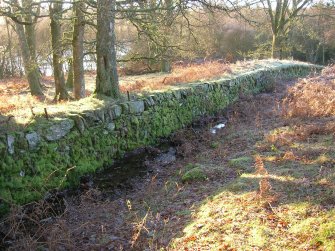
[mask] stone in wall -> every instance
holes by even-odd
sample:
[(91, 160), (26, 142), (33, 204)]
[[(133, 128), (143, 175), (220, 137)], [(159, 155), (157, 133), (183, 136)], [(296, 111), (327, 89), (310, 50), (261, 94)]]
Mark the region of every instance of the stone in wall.
[(50, 141), (53, 141), (58, 140), (62, 138), (70, 132), (70, 131), (74, 126), (74, 121), (70, 119), (65, 119), (59, 123), (52, 125), (47, 131), (45, 135), (46, 139)]
[(103, 122), (97, 115), (94, 111), (86, 111), (82, 113), (81, 112), (81, 116), (84, 120), (84, 123), (88, 125), (88, 127), (97, 125), (102, 123)]
[(14, 147), (15, 137), (11, 135), (8, 135), (7, 138), (7, 147), (8, 151), (10, 154), (14, 154), (15, 150), (14, 152)]
[(118, 105), (114, 105), (111, 109), (113, 115), (113, 119), (120, 117), (122, 113), (122, 108)]
[(120, 117), (122, 113), (122, 109), (121, 106), (117, 105), (112, 105), (114, 106), (106, 107), (105, 112), (105, 122), (108, 123), (109, 123), (116, 119)]
[(74, 118), (75, 124), (80, 133), (83, 133), (84, 132), (86, 127), (84, 118), (83, 117), (79, 115), (80, 116), (75, 116)]
[(110, 131), (114, 131), (116, 126), (115, 123), (111, 122), (112, 123), (108, 123), (106, 128)]
[(144, 105), (144, 101), (140, 100), (138, 101), (129, 102), (129, 112), (133, 114), (139, 114), (143, 112), (145, 108)]
[(40, 141), (40, 136), (36, 132), (33, 132), (26, 134), (25, 137), (28, 143), (29, 149), (32, 150), (36, 149)]
[(102, 122), (105, 122), (105, 114), (103, 109), (98, 109), (100, 110), (97, 110), (94, 112), (96, 117)]

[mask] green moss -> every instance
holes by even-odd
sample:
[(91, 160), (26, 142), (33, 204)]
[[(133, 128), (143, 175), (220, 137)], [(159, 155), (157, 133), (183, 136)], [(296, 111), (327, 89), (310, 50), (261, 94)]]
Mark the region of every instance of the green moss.
[(248, 191), (251, 187), (251, 183), (250, 185), (247, 179), (242, 179), (242, 178), (240, 179), (235, 181), (231, 183), (227, 186), (227, 190), (231, 191), (232, 192), (239, 192)]
[(228, 163), (228, 165), (232, 168), (234, 168), (242, 172), (246, 172), (248, 173), (253, 171), (254, 170), (253, 165), (253, 160), (251, 157), (245, 156), (243, 156), (241, 157), (229, 160)]
[(211, 146), (211, 148), (215, 149), (221, 144), (218, 142), (212, 142), (210, 146)]
[(184, 171), (186, 171), (186, 172), (196, 167), (198, 167), (198, 165), (197, 164), (189, 163), (184, 167)]
[[(0, 138), (0, 196), (5, 202), (0, 203), (0, 211), (8, 207), (8, 203), (25, 203), (42, 197), (49, 188), (60, 188), (78, 184), (80, 176), (112, 163), (113, 159), (121, 156), (125, 152), (141, 146), (155, 143), (159, 137), (164, 137), (187, 125), (200, 116), (206, 114), (211, 115), (222, 109), (239, 98), (240, 93), (255, 93), (266, 90), (272, 82), (271, 76), (283, 75), (292, 76), (303, 75), (309, 72), (310, 66), (300, 65), (297, 69), (293, 69), (292, 65), (288, 67), (281, 66), (274, 68), (267, 77), (255, 72), (235, 77), (231, 80), (215, 81), (205, 85), (197, 85), (172, 93), (160, 93), (153, 95), (152, 99), (156, 105), (146, 106), (146, 110), (142, 114), (134, 115), (126, 115), (129, 111), (129, 104), (125, 103), (120, 104), (123, 114), (114, 117), (115, 130), (111, 132), (106, 129), (106, 124), (92, 124), (82, 132), (74, 129), (63, 138), (54, 142), (45, 141), (42, 137), (38, 148), (33, 152), (28, 150), (28, 144), (22, 132), (15, 133), (15, 155), (10, 155), (7, 150), (5, 137)], [(195, 164), (185, 168), (182, 180), (186, 182), (194, 180), (203, 180), (207, 178), (203, 169)], [(104, 105), (108, 106), (109, 102), (107, 98), (103, 100), (90, 99), (79, 102), (84, 106), (78, 110), (94, 111), (94, 109), (104, 112)], [(229, 161), (230, 166), (247, 173), (252, 170), (252, 159), (248, 157), (240, 157)], [(48, 128), (54, 122), (39, 117), (27, 127), (25, 133), (29, 131), (41, 132)], [(210, 147), (216, 148), (220, 144), (214, 141)], [(70, 110), (63, 113), (68, 116)], [(91, 105), (84, 102), (92, 102)], [(21, 171), (24, 175), (20, 176)]]
[(187, 171), (182, 177), (182, 182), (188, 182), (195, 181), (206, 180), (207, 177), (204, 171), (201, 167), (195, 167)]

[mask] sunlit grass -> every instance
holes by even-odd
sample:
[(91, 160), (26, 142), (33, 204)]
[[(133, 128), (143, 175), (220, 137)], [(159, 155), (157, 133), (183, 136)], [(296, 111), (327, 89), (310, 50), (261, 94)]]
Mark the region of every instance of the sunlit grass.
[[(325, 250), (330, 251), (335, 249), (335, 192), (335, 173), (334, 169), (335, 157), (331, 154), (334, 150), (334, 144), (328, 144), (334, 138), (326, 131), (320, 135), (314, 135), (312, 140), (295, 136), (294, 131), (289, 130), (295, 147), (288, 151), (291, 145), (279, 145), (277, 151), (260, 153), (267, 172), (257, 173), (254, 162), (255, 155), (243, 155), (228, 161), (228, 166), (239, 171), (240, 176), (218, 189), (215, 195), (203, 201), (191, 218), (190, 222), (183, 230), (183, 236), (172, 240), (170, 246), (172, 250), (179, 250), (183, 248), (192, 250), (197, 248), (201, 250)], [(279, 128), (272, 130), (269, 135), (277, 135), (273, 138), (266, 137), (262, 144), (270, 145), (280, 140), (280, 134), (289, 131)], [(261, 194), (261, 183), (264, 179), (270, 183), (268, 192)], [(249, 166), (254, 167), (254, 172), (250, 172)], [(312, 154), (314, 150), (317, 154)], [(312, 155), (306, 157), (308, 153)]]

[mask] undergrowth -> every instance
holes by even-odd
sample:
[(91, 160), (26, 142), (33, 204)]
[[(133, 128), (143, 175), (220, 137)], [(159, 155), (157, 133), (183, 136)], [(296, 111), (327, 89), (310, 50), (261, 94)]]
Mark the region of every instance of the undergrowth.
[(286, 116), (291, 117), (314, 117), (335, 116), (335, 66), (331, 66), (324, 69), (321, 75), (313, 78), (302, 79), (298, 83), (293, 86), (289, 88), (287, 97), (284, 100), (284, 112)]
[(137, 80), (133, 83), (127, 84), (122, 84), (121, 89), (123, 92), (130, 91), (134, 92), (158, 90), (163, 89), (169, 86), (178, 84), (191, 82), (203, 80), (209, 80), (213, 78), (216, 78), (226, 73), (231, 73), (232, 71), (231, 66), (228, 64), (216, 61), (211, 61), (200, 64), (190, 64), (186, 66), (180, 66), (178, 65), (174, 66), (172, 71), (170, 74), (151, 78), (144, 77)]
[[(196, 128), (187, 128), (175, 133), (174, 138), (179, 158), (175, 164), (161, 168), (155, 167), (152, 175), (133, 184), (135, 189), (116, 200), (105, 199), (98, 190), (90, 189), (78, 197), (64, 200), (65, 210), (63, 214), (44, 219), (34, 219), (37, 223), (31, 232), (21, 224), (24, 213), (19, 210), (13, 211), (13, 215), (6, 222), (13, 250), (20, 250), (25, 247), (54, 250), (75, 248), (82, 250), (228, 250), (335, 250), (335, 129), (332, 110), (334, 106), (331, 95), (326, 92), (321, 106), (317, 101), (320, 90), (315, 78), (301, 83), (276, 83), (274, 94), (263, 94), (245, 97), (225, 111), (224, 115), (228, 122), (225, 128), (214, 136), (209, 132), (212, 125), (204, 126), (200, 131)], [(185, 181), (185, 175), (192, 170), (201, 171), (200, 179)], [(322, 88), (334, 88), (324, 84), (324, 76), (320, 78)], [(286, 94), (287, 85), (292, 85)], [(326, 104), (328, 109), (321, 109)]]

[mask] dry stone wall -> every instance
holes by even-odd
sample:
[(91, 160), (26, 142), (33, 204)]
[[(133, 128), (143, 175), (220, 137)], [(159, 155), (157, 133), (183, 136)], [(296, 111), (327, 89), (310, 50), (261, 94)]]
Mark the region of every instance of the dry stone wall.
[(160, 137), (164, 137), (187, 125), (200, 116), (217, 112), (225, 108), (229, 104), (237, 100), (241, 93), (257, 93), (266, 90), (276, 77), (300, 77), (305, 76), (316, 69), (314, 66), (301, 63), (292, 63), (288, 64), (277, 64), (227, 78), (208, 82), (190, 84), (169, 91), (153, 93), (136, 100), (115, 104), (106, 103), (103, 107), (74, 114), (65, 118), (56, 118), (40, 123), (35, 123), (24, 130), (0, 136), (0, 210), (4, 211), (10, 203), (25, 203), (43, 197), (47, 190), (77, 184), (80, 176), (111, 164), (115, 158), (121, 157), (124, 152), (146, 145), (155, 144)]

